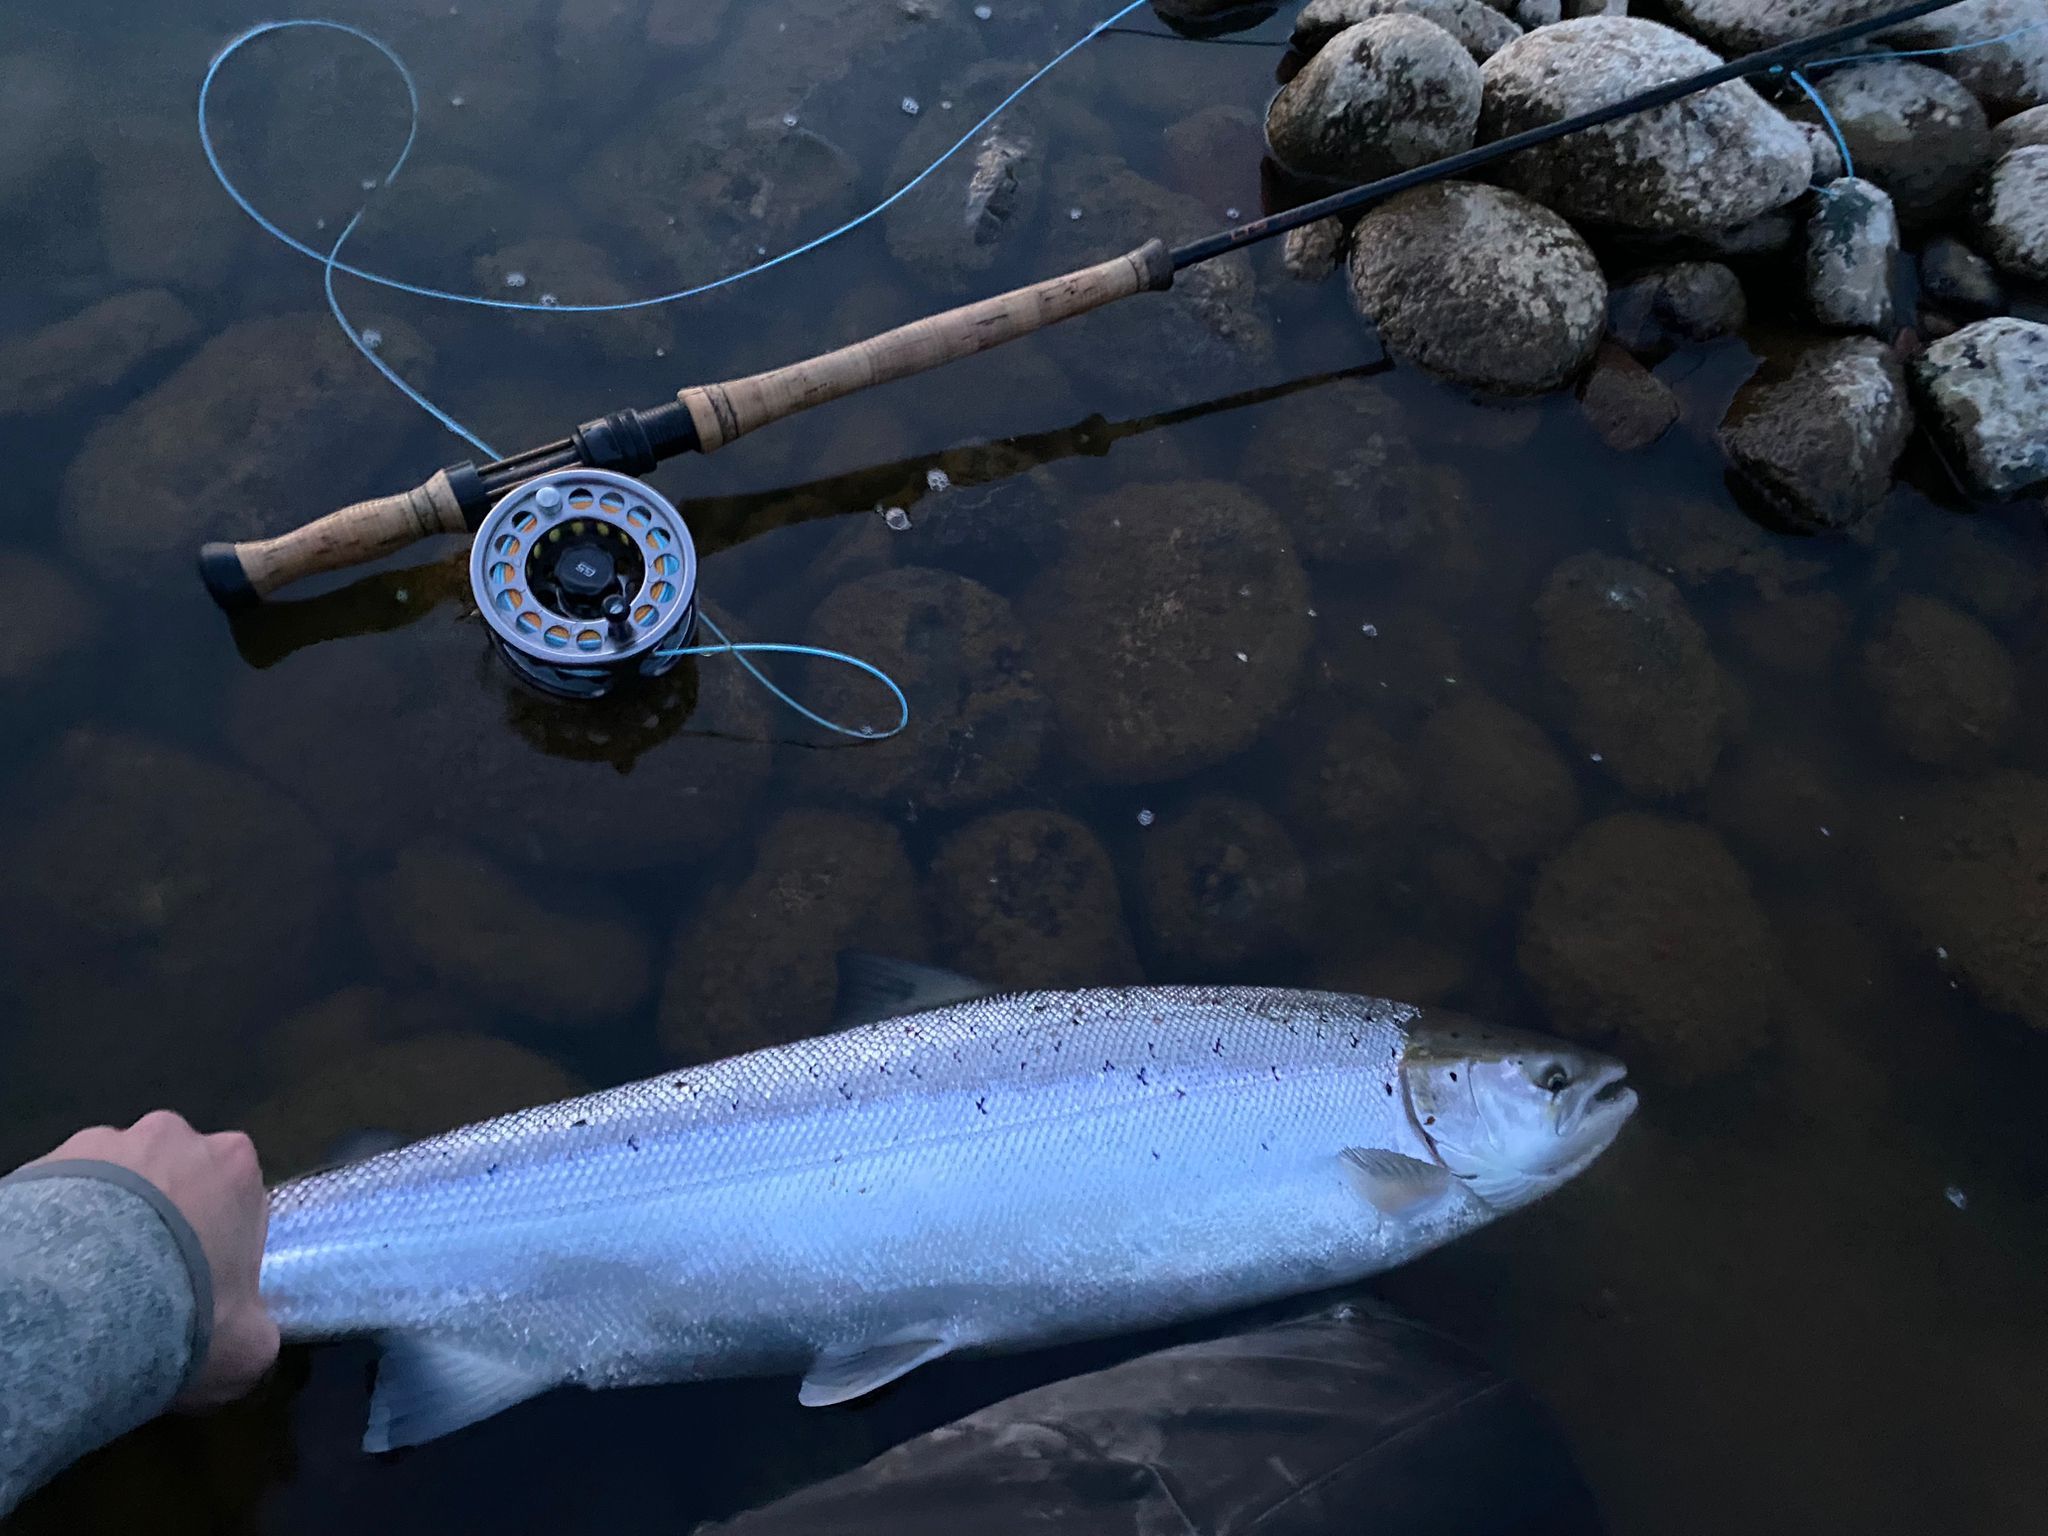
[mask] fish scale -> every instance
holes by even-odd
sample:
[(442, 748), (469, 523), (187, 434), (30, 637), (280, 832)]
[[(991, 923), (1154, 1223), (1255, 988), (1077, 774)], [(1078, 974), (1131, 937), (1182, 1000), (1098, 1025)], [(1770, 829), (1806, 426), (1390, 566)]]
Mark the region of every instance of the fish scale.
[[(406, 1351), (387, 1355), (369, 1442), (422, 1438), (554, 1385), (610, 1386), (778, 1372), (885, 1379), (911, 1356), (1018, 1348), (1139, 1328), (1350, 1280), (1387, 1268), (1490, 1218), (1490, 1210), (1461, 1191), (1422, 1214), (1394, 1219), (1362, 1200), (1339, 1160), (1346, 1147), (1377, 1148), (1436, 1167), (1399, 1079), (1415, 1008), (1341, 994), (1241, 987), (1139, 987), (976, 997), (509, 1115), (281, 1186), (274, 1194), (262, 1289), (288, 1340), (373, 1334)], [(477, 1402), (405, 1404), (452, 1371)]]

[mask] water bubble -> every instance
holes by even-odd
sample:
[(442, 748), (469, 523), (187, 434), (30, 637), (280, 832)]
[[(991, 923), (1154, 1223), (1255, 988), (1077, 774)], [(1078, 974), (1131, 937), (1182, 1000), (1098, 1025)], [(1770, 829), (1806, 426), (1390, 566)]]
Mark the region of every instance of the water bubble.
[(383, 332), (373, 327), (363, 329), (360, 333), (360, 339), (363, 346), (372, 351), (378, 350), (384, 342)]
[(1311, 618), (1316, 618), (1318, 614), (1317, 610), (1313, 607), (1309, 607), (1306, 611), (1306, 615)]
[(522, 272), (514, 271), (506, 274), (504, 281), (506, 287), (513, 289), (520, 289), (525, 287), (527, 283), (527, 276)]
[(1154, 812), (1148, 808), (1138, 810), (1136, 820), (1141, 827), (1149, 827), (1155, 822)]
[(1379, 632), (1376, 625), (1368, 622), (1361, 625), (1361, 633), (1368, 638), (1378, 638)]
[(1068, 209), (1068, 216), (1071, 221), (1079, 221), (1083, 216), (1083, 212), (1080, 207), (1076, 206)]
[(900, 105), (902, 111), (907, 115), (916, 116), (921, 109), (919, 104), (915, 98), (907, 96), (902, 99)]
[(950, 478), (944, 470), (937, 468), (928, 469), (926, 477), (927, 489), (935, 493), (948, 491), (952, 485)]
[(1241, 214), (1238, 208), (1233, 206), (1226, 208), (1225, 213), (1226, 218), (1234, 221), (1240, 218)]
[(1946, 962), (1949, 958), (1949, 953), (1944, 946), (1936, 946), (1934, 953), (1939, 961)]
[(1589, 760), (1595, 763), (1600, 763), (1604, 762), (1604, 754), (1597, 752), (1589, 753)]
[(1249, 658), (1247, 653), (1243, 651), (1237, 651), (1235, 654), (1237, 659), (1242, 663), (1248, 663)]
[(757, 244), (756, 249), (756, 254), (757, 258), (765, 258), (768, 254), (768, 249), (765, 245)]
[(378, 187), (378, 179), (374, 177), (364, 177), (360, 184), (362, 190), (366, 192), (373, 191)]
[(900, 507), (889, 507), (884, 513), (885, 524), (893, 531), (899, 532), (908, 530), (911, 526), (911, 521), (906, 510)]
[(454, 108), (462, 108), (465, 104), (465, 97), (459, 94), (450, 97), (450, 106)]
[(1944, 1195), (1950, 1204), (1959, 1211), (1967, 1209), (1968, 1199), (1966, 1192), (1956, 1185), (1951, 1184), (1945, 1188)]
[(986, 22), (992, 19), (994, 13), (992, 7), (986, 4), (980, 4), (975, 7), (973, 13), (977, 20)]
[(798, 126), (799, 119), (796, 113), (789, 112), (784, 114), (781, 120), (784, 127), (793, 129)]
[(316, 230), (324, 230), (327, 226), (327, 221), (324, 217), (316, 218), (315, 225)]
[(1238, 595), (1242, 598), (1250, 598), (1253, 594), (1253, 590), (1250, 584), (1242, 584), (1238, 590)]
[(655, 357), (658, 359), (667, 357), (666, 348), (658, 345), (654, 353)]
[(555, 307), (560, 303), (558, 298), (553, 292), (545, 292), (540, 295), (539, 302), (543, 307)]
[(939, 105), (942, 111), (952, 111), (954, 103), (949, 99), (942, 99)]
[(1817, 829), (1822, 837), (1827, 838), (1831, 838), (1832, 834), (1830, 829), (1826, 826), (1822, 826)]
[(395, 590), (394, 595), (395, 601), (401, 604), (409, 603), (409, 589), (401, 587)]

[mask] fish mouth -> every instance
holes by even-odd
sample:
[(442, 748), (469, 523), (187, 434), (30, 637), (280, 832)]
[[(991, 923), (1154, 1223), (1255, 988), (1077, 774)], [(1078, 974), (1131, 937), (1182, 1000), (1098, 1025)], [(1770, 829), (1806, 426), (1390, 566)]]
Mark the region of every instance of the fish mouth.
[(1602, 1067), (1582, 1101), (1581, 1109), (1568, 1128), (1560, 1128), (1567, 1134), (1575, 1133), (1590, 1122), (1609, 1121), (1617, 1127), (1633, 1113), (1638, 1101), (1635, 1091), (1626, 1084), (1627, 1068), (1619, 1063), (1609, 1063)]

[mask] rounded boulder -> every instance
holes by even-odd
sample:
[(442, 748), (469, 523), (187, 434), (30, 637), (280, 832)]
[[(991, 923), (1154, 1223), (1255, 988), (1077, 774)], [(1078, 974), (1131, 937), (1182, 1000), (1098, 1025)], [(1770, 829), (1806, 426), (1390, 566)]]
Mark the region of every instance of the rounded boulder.
[(1464, 46), (1446, 30), (1420, 17), (1398, 13), (1373, 17), (1338, 32), (1276, 95), (1267, 109), (1266, 138), (1276, 159), (1304, 175), (1361, 183), (1431, 162), (1470, 147), (1479, 121), (1481, 72)]

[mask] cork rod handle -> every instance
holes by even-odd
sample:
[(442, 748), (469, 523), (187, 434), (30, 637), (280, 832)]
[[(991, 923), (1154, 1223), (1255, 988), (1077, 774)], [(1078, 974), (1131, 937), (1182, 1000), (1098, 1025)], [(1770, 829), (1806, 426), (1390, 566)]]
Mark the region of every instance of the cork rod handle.
[(1170, 287), (1173, 268), (1165, 244), (1156, 239), (1133, 251), (1098, 264), (914, 322), (808, 360), (725, 383), (685, 388), (676, 396), (692, 416), (701, 451), (711, 451), (759, 427), (877, 384), (917, 374), (993, 347), (1144, 290)]
[(466, 532), (464, 515), (444, 470), (416, 489), (347, 506), (275, 538), (231, 544), (209, 542), (200, 553), (200, 570), (207, 587), (224, 608), (240, 608), (300, 579), (369, 561), (436, 534)]

